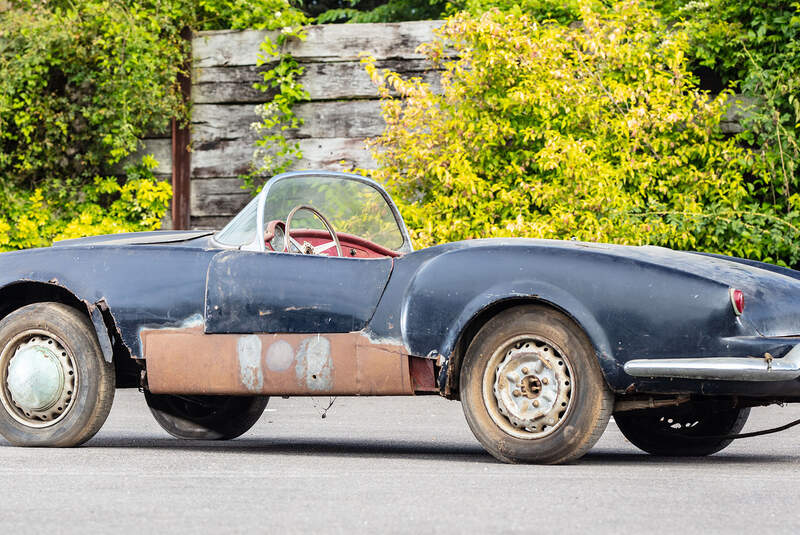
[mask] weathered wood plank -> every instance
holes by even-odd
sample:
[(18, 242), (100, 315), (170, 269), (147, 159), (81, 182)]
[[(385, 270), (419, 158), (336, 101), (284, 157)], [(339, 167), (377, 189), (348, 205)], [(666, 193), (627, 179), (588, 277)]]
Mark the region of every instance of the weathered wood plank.
[(204, 217), (191, 216), (191, 226), (193, 230), (205, 230), (209, 229), (214, 230), (220, 230), (229, 222), (231, 218), (227, 216), (202, 216)]
[[(303, 152), (303, 158), (294, 164), (293, 169), (321, 169), (340, 170), (352, 167), (375, 168), (375, 163), (365, 146), (363, 138), (324, 138), (320, 139), (299, 139), (300, 148)], [(193, 178), (203, 178), (235, 177), (249, 172), (254, 149), (249, 145), (238, 140), (219, 141), (211, 147), (195, 148), (193, 155)]]
[[(252, 124), (260, 119), (256, 112), (256, 104), (229, 104), (225, 105), (213, 104), (195, 104), (192, 108), (192, 142), (196, 149), (200, 144), (215, 141), (239, 139), (246, 143), (250, 143), (258, 137), (251, 127)], [(300, 106), (296, 105), (294, 110), (297, 114)]]
[[(284, 135), (289, 138), (359, 138), (376, 136), (382, 134), (385, 124), (380, 114), (380, 102), (376, 100), (358, 100), (352, 101), (308, 102), (297, 104), (293, 110), (305, 122), (299, 129), (285, 131)], [(202, 145), (216, 141), (237, 139), (243, 142), (252, 144), (259, 136), (250, 126), (260, 120), (255, 110), (256, 106), (251, 104), (226, 105), (198, 104), (193, 107), (192, 124), (192, 140), (196, 150)]]
[(245, 143), (239, 140), (225, 140), (194, 147), (192, 163), (192, 174), (193, 178), (235, 177), (240, 175), (247, 174), (250, 170), (254, 149), (249, 143)]
[(241, 189), (242, 181), (237, 178), (223, 178), (219, 179), (192, 180), (191, 204), (191, 215), (197, 217), (209, 217), (220, 216), (231, 217), (240, 211), (241, 209), (252, 197), (248, 191)]
[(225, 178), (221, 178), (197, 179), (194, 184), (197, 187), (193, 189), (193, 194), (201, 196), (208, 195), (234, 195), (238, 194), (245, 195), (251, 195), (248, 191), (242, 188), (244, 182), (240, 179), (236, 177), (229, 177)]
[(330, 138), (326, 139), (312, 139), (298, 140), (303, 156), (291, 169), (296, 170), (311, 169), (342, 170), (354, 168), (372, 169), (376, 167), (376, 162), (372, 159), (370, 151), (365, 146), (364, 139), (358, 138)]
[(304, 124), (298, 129), (287, 131), (287, 136), (295, 138), (361, 138), (377, 136), (384, 131), (386, 124), (381, 115), (381, 105), (379, 100), (358, 100), (350, 101), (311, 102), (298, 104), (295, 109), (298, 116), (304, 120)]
[[(286, 46), (286, 51), (299, 61), (330, 61), (355, 60), (363, 50), (378, 59), (401, 58), (421, 58), (416, 49), (420, 44), (432, 40), (434, 29), (442, 25), (442, 21), (418, 21), (387, 24), (344, 24), (311, 26), (307, 28), (307, 37), (305, 41), (291, 40)], [(268, 32), (274, 40), (278, 32), (254, 31), (223, 31), (199, 32), (192, 41), (194, 64), (198, 67), (245, 65), (256, 65), (261, 45)]]
[[(253, 88), (253, 84), (261, 80), (258, 67), (252, 66), (194, 69), (193, 102), (198, 104), (221, 103), (256, 103), (269, 101), (275, 94), (274, 90), (264, 92)], [(308, 92), (312, 101), (340, 99), (375, 99), (379, 96), (377, 90), (360, 62), (320, 63), (309, 63), (299, 81)], [(439, 92), (441, 88), (439, 71), (431, 70), (431, 64), (424, 60), (389, 60), (376, 63), (379, 68), (387, 68), (402, 75), (404, 78), (417, 77), (430, 84), (435, 92)]]

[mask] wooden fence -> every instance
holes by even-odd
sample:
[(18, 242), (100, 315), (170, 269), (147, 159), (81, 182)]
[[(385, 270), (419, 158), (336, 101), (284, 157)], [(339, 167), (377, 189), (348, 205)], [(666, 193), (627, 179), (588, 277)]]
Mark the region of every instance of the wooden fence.
[[(307, 28), (307, 40), (289, 42), (287, 51), (306, 68), (300, 81), (310, 94), (311, 100), (297, 105), (294, 112), (306, 122), (300, 129), (288, 132), (288, 137), (298, 140), (303, 156), (294, 169), (339, 169), (350, 167), (370, 168), (375, 165), (364, 145), (365, 138), (379, 135), (383, 128), (377, 91), (360, 63), (359, 53), (366, 52), (377, 58), (377, 67), (391, 69), (407, 77), (418, 76), (437, 87), (438, 75), (416, 50), (418, 45), (433, 38), (433, 31), (442, 21), (424, 21), (389, 24), (353, 24), (312, 26)], [(242, 181), (236, 177), (249, 171), (257, 137), (250, 125), (259, 119), (255, 110), (256, 105), (270, 100), (273, 95), (254, 89), (253, 84), (261, 80), (260, 72), (270, 66), (256, 67), (261, 44), (268, 32), (247, 30), (201, 32), (192, 38), (193, 58), (191, 89), (192, 110), (189, 197), (189, 226), (193, 228), (221, 228), (250, 199), (250, 194), (241, 188)], [(172, 138), (154, 137), (145, 140), (145, 147), (137, 154), (151, 153), (161, 163), (155, 172), (166, 178), (173, 173)], [(729, 133), (740, 131), (741, 107), (733, 105), (723, 123), (723, 130)], [(175, 147), (179, 158), (188, 154)]]
[[(391, 69), (406, 76), (419, 76), (434, 85), (438, 79), (428, 63), (415, 51), (418, 45), (433, 38), (433, 31), (442, 21), (426, 21), (391, 24), (358, 24), (313, 26), (308, 28), (307, 40), (288, 43), (288, 52), (306, 68), (301, 80), (312, 100), (297, 105), (294, 112), (306, 121), (302, 127), (287, 134), (298, 141), (304, 156), (294, 169), (339, 169), (352, 166), (367, 168), (375, 166), (364, 144), (365, 138), (379, 135), (383, 128), (377, 91), (360, 63), (359, 52), (367, 52), (376, 58), (378, 67)], [(194, 228), (221, 228), (249, 199), (249, 193), (241, 189), (240, 175), (248, 172), (257, 136), (250, 126), (259, 119), (255, 110), (256, 105), (269, 100), (273, 95), (254, 89), (252, 84), (261, 80), (260, 71), (269, 67), (256, 67), (259, 48), (267, 33), (262, 31), (212, 31), (198, 33), (193, 39), (190, 193), (190, 226)], [(147, 139), (141, 153), (152, 153), (160, 163), (155, 172), (166, 177), (172, 173), (172, 139), (155, 137)]]

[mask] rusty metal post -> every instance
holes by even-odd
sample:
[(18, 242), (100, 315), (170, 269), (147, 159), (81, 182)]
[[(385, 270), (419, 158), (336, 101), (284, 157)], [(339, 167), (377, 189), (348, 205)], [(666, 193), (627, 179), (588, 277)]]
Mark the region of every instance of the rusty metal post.
[[(188, 122), (182, 126), (178, 120), (172, 119), (172, 186), (173, 190), (172, 207), (172, 225), (173, 229), (185, 230), (190, 228), (190, 197), (191, 177), (190, 126)], [(178, 82), (184, 102), (189, 104), (191, 99), (191, 28), (185, 27), (181, 32), (181, 37), (187, 41), (188, 52), (182, 71), (178, 76)]]

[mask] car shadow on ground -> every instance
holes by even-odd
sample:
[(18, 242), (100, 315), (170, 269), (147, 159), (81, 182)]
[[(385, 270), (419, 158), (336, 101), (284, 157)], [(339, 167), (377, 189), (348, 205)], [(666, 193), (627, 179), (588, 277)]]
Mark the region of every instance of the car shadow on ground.
[[(464, 462), (499, 463), (478, 445), (447, 442), (435, 443), (419, 441), (407, 441), (403, 442), (380, 440), (346, 439), (312, 439), (305, 437), (291, 437), (269, 438), (244, 437), (230, 441), (199, 441), (162, 437), (118, 437), (98, 436), (79, 449), (104, 448), (189, 451), (201, 453), (270, 455), (339, 457), (413, 459)], [(790, 455), (722, 453), (706, 457), (658, 457), (634, 450), (623, 451), (598, 448), (591, 451), (574, 464), (592, 466), (635, 465), (650, 466), (675, 466), (791, 463), (795, 465), (800, 461), (800, 457)], [(0, 440), (0, 447), (9, 447), (8, 443)]]
[(374, 457), (404, 459), (424, 459), (465, 462), (476, 461), (492, 461), (492, 457), (478, 445), (413, 441), (402, 442), (377, 440), (315, 439), (286, 437), (266, 439), (245, 437), (229, 441), (184, 440), (173, 438), (146, 438), (138, 439), (128, 438), (96, 437), (81, 448), (115, 448), (150, 449), (241, 454), (266, 454), (298, 456), (361, 457)]
[(604, 466), (623, 465), (646, 465), (650, 466), (659, 465), (665, 466), (724, 465), (732, 465), (789, 463), (796, 465), (800, 460), (799, 456), (768, 454), (743, 454), (722, 452), (714, 455), (695, 457), (678, 457), (656, 456), (634, 450), (627, 452), (595, 450), (591, 451), (580, 460), (580, 464), (600, 465)]

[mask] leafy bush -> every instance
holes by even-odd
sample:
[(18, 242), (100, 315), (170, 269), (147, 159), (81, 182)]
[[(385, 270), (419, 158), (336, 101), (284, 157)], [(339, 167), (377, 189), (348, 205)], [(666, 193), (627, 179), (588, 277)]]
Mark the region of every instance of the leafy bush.
[(768, 171), (763, 182), (756, 182), (757, 195), (781, 206), (783, 212), (790, 212), (792, 208), (786, 201), (800, 188), (800, 91), (800, 2), (785, 0), (754, 1), (750, 0), (709, 0), (701, 2), (678, 2), (677, 6), (662, 6), (667, 19), (682, 24), (690, 38), (692, 63), (710, 69), (722, 84), (731, 84), (748, 98), (751, 103), (742, 122), (745, 130), (740, 138), (756, 151), (763, 165)]
[[(689, 36), (683, 28), (669, 28), (658, 14), (637, 1), (625, 1), (607, 9), (581, 4), (581, 25), (537, 22), (516, 8), (504, 13), (494, 9), (475, 19), (463, 13), (448, 20), (434, 42), (422, 47), (426, 56), (444, 69), (440, 96), (419, 80), (404, 80), (394, 72), (378, 71), (368, 58), (365, 65), (384, 96), (383, 115), (388, 127), (372, 144), (380, 168), (372, 173), (400, 198), (415, 240), (421, 245), (461, 239), (495, 236), (571, 238), (713, 251), (792, 264), (800, 259), (800, 223), (797, 208), (799, 198), (795, 192), (775, 191), (775, 201), (761, 197), (762, 184), (772, 181), (770, 168), (752, 152), (721, 134), (719, 126), (729, 91), (713, 97), (700, 90), (689, 70)], [(390, 97), (392, 89), (402, 98)]]
[[(196, 12), (192, 18), (196, 21), (193, 25), (199, 29), (207, 30), (224, 29), (274, 29), (299, 26), (310, 23), (310, 19), (298, 8), (294, 6), (290, 0), (197, 0)], [(183, 3), (191, 5), (188, 0)]]
[(557, 20), (561, 22), (569, 22), (577, 20), (580, 15), (577, 0), (400, 0), (318, 0), (304, 7), (314, 13), (318, 24), (347, 22), (352, 23), (377, 23), (436, 19), (461, 11), (467, 11), (474, 14), (480, 14), (490, 9), (496, 8), (502, 10), (517, 9), (530, 15), (535, 20)]
[[(48, 181), (45, 186), (35, 188), (31, 191), (21, 190), (5, 191), (0, 199), (4, 214), (0, 221), (0, 250), (5, 250), (48, 246), (54, 240), (73, 238), (89, 235), (159, 229), (171, 196), (170, 183), (156, 180), (150, 172), (157, 162), (146, 156), (142, 163), (127, 169), (127, 180), (121, 185), (116, 177), (95, 177), (89, 184), (81, 184), (69, 179)], [(74, 195), (75, 188), (81, 186), (80, 195)]]
[(73, 6), (73, 2), (30, 2), (0, 13), (0, 218), (0, 249), (48, 245), (53, 238), (111, 231), (156, 229), (170, 199), (170, 185), (157, 182), (150, 171), (153, 161), (129, 170), (125, 184), (118, 184), (111, 167), (136, 150), (144, 133), (165, 130), (171, 117), (181, 117), (186, 113), (175, 83), (184, 50), (174, 12), (153, 10), (135, 2), (92, 0)]
[(489, 10), (495, 9), (505, 12), (520, 12), (526, 14), (534, 21), (556, 21), (563, 24), (567, 24), (579, 20), (581, 16), (579, 0), (463, 0), (452, 4), (450, 8), (468, 12), (474, 15), (478, 16)]
[(393, 22), (404, 21), (434, 19), (440, 18), (448, 9), (457, 6), (461, 7), (461, 1), (452, 4), (446, 0), (394, 0), (382, 1), (347, 0), (335, 2), (316, 2), (320, 4), (335, 4), (317, 16), (318, 23), (350, 22), (355, 23)]
[(270, 28), (305, 24), (309, 20), (286, 0), (91, 0), (76, 2), (70, 0), (14, 1), (10, 9), (0, 13), (0, 250), (48, 245), (52, 239), (109, 232), (158, 229), (171, 197), (169, 184), (158, 181), (152, 174), (152, 158), (127, 169), (121, 182), (114, 176), (121, 161), (139, 148), (142, 136), (167, 129), (171, 118), (185, 119), (188, 111), (175, 84), (187, 50), (179, 32), (186, 26), (202, 29), (253, 27)]
[(163, 33), (164, 20), (133, 4), (129, 7), (107, 1), (83, 2), (80, 11), (73, 9), (51, 12), (39, 7), (28, 10), (12, 10), (2, 15), (0, 30), (0, 126), (0, 177), (4, 185), (25, 183), (53, 176), (89, 176), (137, 149), (139, 138), (147, 131), (165, 129), (170, 118), (183, 109), (174, 84), (182, 51), (178, 33)]

